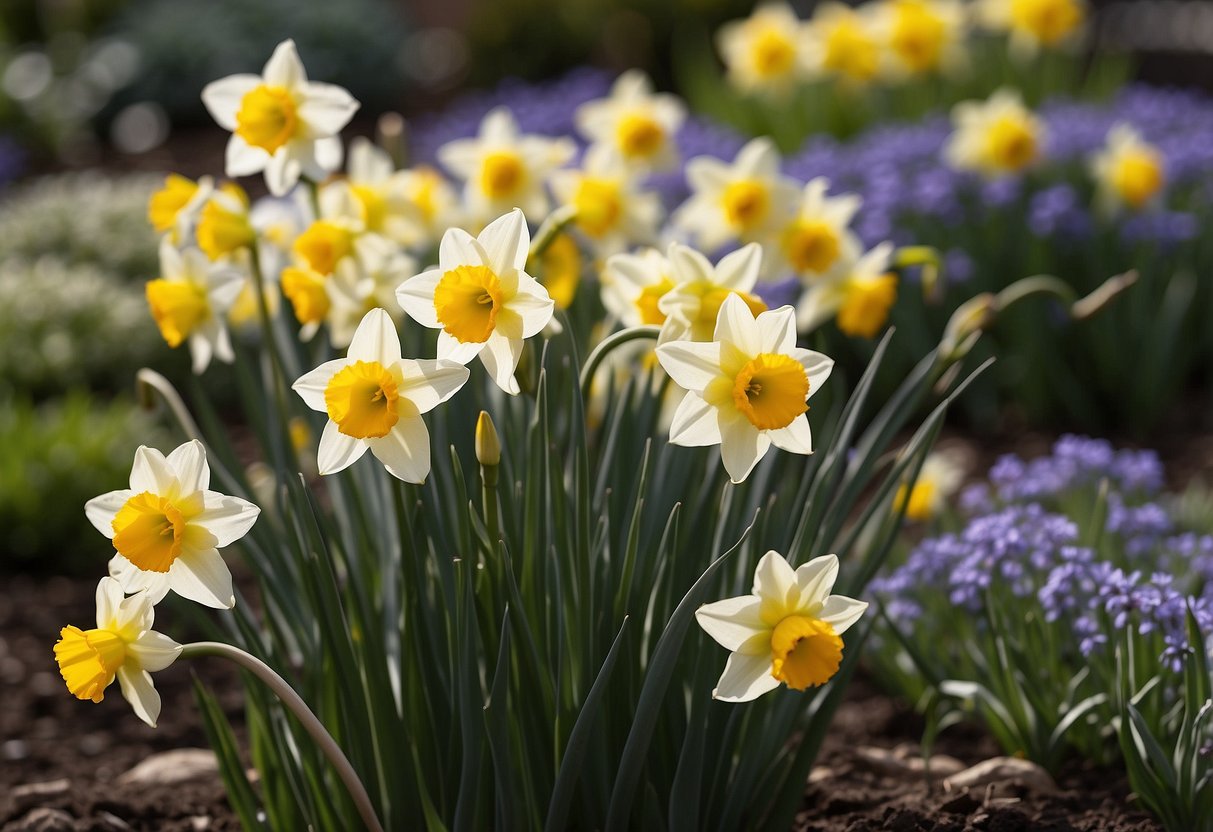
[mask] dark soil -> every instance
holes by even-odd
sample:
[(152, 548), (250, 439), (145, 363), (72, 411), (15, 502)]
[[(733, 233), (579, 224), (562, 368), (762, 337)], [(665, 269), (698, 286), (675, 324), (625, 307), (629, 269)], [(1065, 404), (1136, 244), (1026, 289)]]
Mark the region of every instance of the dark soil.
[[(75, 700), (65, 690), (54, 663), (52, 645), (60, 628), (69, 622), (88, 627), (93, 615), (93, 581), (0, 576), (0, 795), (0, 832), (63, 832), (139, 830), (230, 830), (240, 828), (215, 773), (168, 785), (119, 783), (119, 777), (151, 754), (179, 748), (206, 748), (206, 740), (191, 692), (190, 669), (180, 664), (155, 675), (164, 703), (159, 728), (152, 729), (139, 722), (114, 686), (100, 705)], [(922, 726), (910, 709), (888, 698), (861, 679), (852, 686), (810, 779), (796, 829), (815, 832), (865, 832), (872, 830), (967, 832), (1071, 831), (1160, 832), (1160, 828), (1132, 806), (1126, 782), (1119, 774), (1076, 767), (1061, 773), (1057, 790), (1041, 790), (1013, 780), (969, 790), (946, 792), (937, 780), (930, 787), (920, 771), (899, 770), (872, 758), (894, 748), (911, 760)], [(956, 726), (943, 734), (935, 750), (971, 765), (999, 754), (991, 740), (974, 727)], [(221, 665), (211, 662), (196, 666), (233, 720), (240, 716), (239, 679)], [(171, 619), (173, 608), (164, 606), (158, 628), (178, 634), (188, 625)], [(51, 796), (31, 794), (16, 787), (51, 783)]]

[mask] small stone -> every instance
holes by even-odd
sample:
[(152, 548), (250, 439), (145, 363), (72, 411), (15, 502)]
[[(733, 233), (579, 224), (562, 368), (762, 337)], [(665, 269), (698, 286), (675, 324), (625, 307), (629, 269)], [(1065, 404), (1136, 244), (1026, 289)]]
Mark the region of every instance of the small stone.
[(65, 778), (49, 781), (37, 782), (16, 786), (11, 790), (10, 796), (14, 813), (24, 811), (46, 801), (67, 793), (70, 787), (70, 781)]
[(190, 828), (196, 832), (205, 832), (211, 828), (212, 820), (209, 816), (191, 816), (189, 819)]
[(207, 749), (183, 748), (151, 755), (119, 777), (118, 782), (125, 784), (146, 784), (165, 785), (178, 783), (199, 777), (210, 777), (218, 774), (218, 762), (213, 752)]
[(21, 818), (4, 825), (2, 832), (74, 832), (75, 825), (72, 816), (66, 812), (58, 809), (46, 808), (36, 808)]
[(92, 820), (94, 825), (93, 828), (105, 832), (129, 832), (133, 829), (128, 823), (121, 818), (107, 811), (100, 811)]
[(807, 781), (810, 785), (827, 780), (832, 779), (836, 776), (836, 772), (831, 768), (827, 766), (815, 766), (809, 773)]
[(1014, 757), (996, 757), (982, 762), (946, 778), (943, 783), (945, 791), (950, 792), (981, 787), (989, 784), (1015, 781), (1033, 790), (1044, 793), (1052, 793), (1057, 791), (1056, 785), (1049, 774), (1040, 766), (1030, 761)]
[(5, 760), (16, 761), (24, 759), (28, 754), (28, 745), (22, 740), (15, 739), (4, 742), (0, 749), (0, 754)]

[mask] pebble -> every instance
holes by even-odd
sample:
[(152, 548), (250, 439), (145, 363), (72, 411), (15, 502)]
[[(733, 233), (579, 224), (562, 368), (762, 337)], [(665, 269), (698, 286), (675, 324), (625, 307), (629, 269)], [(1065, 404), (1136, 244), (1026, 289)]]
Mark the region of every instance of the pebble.
[(71, 784), (67, 778), (31, 783), (16, 786), (10, 791), (9, 795), (14, 811), (19, 812), (29, 809), (40, 803), (67, 793)]
[[(856, 751), (857, 756), (877, 772), (892, 776), (908, 776), (919, 777), (926, 774), (928, 767), (922, 756), (918, 746), (904, 744), (892, 749), (869, 746), (860, 747)], [(965, 766), (963, 762), (947, 755), (940, 754), (929, 757), (929, 773), (933, 776), (945, 776), (953, 775), (964, 770)]]
[(61, 810), (48, 808), (38, 808), (31, 811), (23, 817), (7, 824), (3, 828), (2, 832), (74, 832), (75, 826), (72, 816), (66, 812)]
[(200, 815), (190, 817), (189, 820), (190, 827), (193, 832), (205, 832), (211, 828), (212, 824), (212, 817)]
[(129, 784), (167, 785), (181, 782), (198, 777), (207, 777), (216, 775), (218, 771), (217, 757), (209, 749), (182, 748), (151, 755), (117, 778), (120, 783)]
[(0, 749), (0, 756), (9, 761), (16, 761), (24, 759), (28, 754), (28, 745), (22, 740), (15, 739), (4, 742)]
[(946, 778), (943, 783), (945, 791), (955, 791), (974, 788), (1014, 780), (1038, 792), (1053, 793), (1057, 791), (1057, 787), (1050, 775), (1040, 766), (1030, 761), (1015, 757), (994, 757)]
[(125, 820), (107, 811), (100, 811), (92, 820), (93, 825), (92, 828), (101, 832), (129, 832), (133, 829)]

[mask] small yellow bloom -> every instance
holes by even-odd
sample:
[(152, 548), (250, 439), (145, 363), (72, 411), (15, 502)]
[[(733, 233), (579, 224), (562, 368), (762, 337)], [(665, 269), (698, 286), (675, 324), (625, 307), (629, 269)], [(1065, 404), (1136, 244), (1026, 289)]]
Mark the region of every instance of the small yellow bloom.
[(804, 331), (811, 331), (834, 316), (840, 331), (847, 335), (868, 338), (875, 337), (885, 326), (897, 296), (897, 277), (890, 272), (890, 259), (893, 249), (891, 243), (882, 243), (856, 260), (848, 263), (829, 279), (812, 282), (807, 286), (798, 306), (798, 327)]
[(827, 2), (817, 8), (812, 19), (805, 25), (806, 63), (813, 74), (836, 77), (853, 84), (866, 84), (875, 79), (882, 69), (882, 49), (875, 26), (875, 19), (869, 8), (855, 9), (836, 2)]
[(956, 169), (975, 171), (989, 177), (1019, 173), (1040, 159), (1045, 130), (1041, 120), (1024, 106), (1018, 92), (1003, 89), (997, 91), (985, 102), (962, 102), (953, 109), (954, 130), (944, 150), (945, 159)]
[(292, 252), (304, 261), (313, 271), (323, 275), (329, 275), (333, 273), (339, 260), (354, 253), (354, 231), (337, 221), (320, 219), (314, 222), (297, 237), (292, 247)]
[(166, 235), (160, 247), (161, 277), (146, 283), (145, 291), (151, 313), (166, 343), (175, 348), (188, 341), (196, 374), (203, 372), (213, 356), (230, 363), (234, 358), (224, 316), (241, 292), (246, 282), (244, 275), (228, 266), (209, 262), (198, 249), (177, 250)]
[(1074, 40), (1081, 31), (1088, 13), (1084, 0), (979, 0), (977, 5), (978, 17), (987, 28), (1009, 33), (1012, 51), (1021, 56), (1029, 57), (1042, 48), (1055, 48)]
[(166, 178), (164, 187), (153, 193), (149, 199), (148, 218), (155, 231), (160, 234), (172, 232), (174, 242), (179, 242), (193, 220), (198, 209), (210, 195), (213, 186), (210, 177), (203, 177), (196, 182), (177, 174), (169, 174)]
[(227, 183), (218, 191), (213, 193), (203, 206), (196, 231), (198, 247), (213, 261), (217, 260), (253, 245), (257, 238), (250, 219), (247, 197), (241, 189), (232, 183)]
[(956, 457), (946, 452), (934, 452), (925, 459), (912, 489), (905, 484), (900, 486), (894, 499), (894, 510), (900, 510), (904, 505), (906, 518), (915, 522), (925, 522), (936, 516), (946, 504), (948, 498), (956, 492), (964, 478), (964, 468)]
[(749, 18), (728, 23), (720, 29), (717, 38), (718, 48), (726, 65), (729, 81), (742, 91), (783, 94), (803, 76), (804, 64), (801, 23), (789, 6), (781, 3), (767, 3), (757, 8)]
[(281, 279), (282, 291), (292, 305), (296, 317), (301, 324), (317, 326), (325, 320), (331, 305), (326, 286), (327, 276), (311, 269), (293, 266), (283, 268)]
[(675, 285), (672, 265), (658, 249), (648, 248), (635, 253), (617, 254), (607, 259), (601, 281), (601, 292), (603, 303), (607, 310), (625, 326), (663, 325), (667, 317), (659, 308), (660, 301)]
[(1159, 149), (1143, 140), (1138, 132), (1130, 125), (1118, 124), (1109, 131), (1106, 145), (1091, 159), (1091, 169), (1098, 188), (1097, 198), (1104, 210), (1110, 214), (1123, 206), (1137, 211), (1147, 206), (1162, 190), (1166, 181), (1165, 163)]
[[(766, 304), (753, 292), (761, 267), (762, 249), (758, 244), (752, 243), (723, 257), (716, 265), (712, 265), (702, 253), (676, 243), (671, 245), (668, 255), (674, 287), (658, 295), (657, 312), (665, 317), (658, 343), (682, 340), (705, 342), (711, 340), (716, 329), (720, 310), (728, 298), (735, 296), (740, 299), (754, 316), (766, 311)], [(642, 292), (636, 299), (637, 304), (648, 304), (653, 300)], [(660, 292), (661, 282), (650, 286), (651, 295)], [(648, 311), (641, 306), (642, 315)]]
[(896, 300), (898, 279), (892, 272), (877, 276), (855, 276), (848, 279), (844, 287), (844, 297), (837, 314), (837, 325), (845, 335), (872, 339), (881, 332), (887, 322), (890, 311)]
[(964, 8), (955, 0), (887, 0), (878, 9), (878, 25), (892, 55), (895, 68), (909, 75), (916, 76), (948, 69), (957, 65), (961, 58), (961, 49), (964, 38)]
[(804, 189), (799, 209), (788, 224), (779, 232), (778, 245), (768, 247), (771, 257), (769, 271), (780, 275), (788, 269), (807, 282), (824, 280), (832, 276), (841, 268), (858, 257), (860, 243), (848, 226), (861, 204), (859, 196), (847, 194), (836, 196), (828, 196), (829, 181), (819, 177), (809, 182)]
[(563, 233), (555, 238), (541, 256), (540, 265), (541, 283), (547, 290), (557, 309), (568, 309), (572, 304), (580, 285), (583, 266), (583, 258), (579, 247), (571, 235)]
[(586, 152), (581, 170), (562, 170), (554, 172), (551, 177), (552, 191), (561, 205), (572, 206), (576, 211), (573, 224), (590, 242), (599, 256), (605, 257), (636, 245), (650, 242), (655, 239), (662, 211), (657, 193), (640, 191), (634, 167), (629, 167), (620, 155), (606, 145), (595, 145)]

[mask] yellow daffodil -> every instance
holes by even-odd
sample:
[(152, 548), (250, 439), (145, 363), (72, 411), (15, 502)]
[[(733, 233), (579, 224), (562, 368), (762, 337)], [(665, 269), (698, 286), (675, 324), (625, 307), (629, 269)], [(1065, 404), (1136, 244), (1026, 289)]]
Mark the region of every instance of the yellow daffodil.
[(246, 280), (244, 274), (227, 265), (211, 263), (198, 249), (177, 250), (166, 236), (160, 247), (160, 277), (146, 283), (145, 291), (151, 313), (165, 341), (174, 348), (188, 341), (194, 372), (200, 374), (208, 367), (212, 356), (229, 364), (235, 359), (224, 318), (225, 314), (240, 294)]
[(1039, 50), (1059, 47), (1075, 41), (1081, 32), (1087, 17), (1087, 8), (1084, 0), (977, 0), (976, 9), (977, 19), (988, 29), (1009, 33), (1011, 50), (1023, 58), (1034, 56)]
[(953, 70), (963, 62), (964, 54), (966, 12), (959, 0), (884, 0), (876, 9), (876, 25), (879, 36), (891, 59), (888, 63), (890, 72), (896, 75), (919, 76)]
[(296, 318), (301, 323), (300, 338), (304, 341), (309, 341), (328, 317), (331, 307), (331, 302), (328, 291), (329, 276), (318, 272), (303, 264), (284, 267), (280, 279), (282, 292), (291, 304)]
[(665, 323), (666, 314), (660, 310), (659, 303), (663, 296), (675, 287), (674, 269), (668, 260), (658, 249), (646, 248), (634, 253), (616, 254), (607, 259), (601, 280), (601, 296), (607, 311), (626, 327), (646, 325), (660, 326)]
[(475, 138), (454, 140), (439, 148), (438, 157), (444, 166), (465, 182), (464, 193), (465, 203), (475, 219), (482, 220), (499, 215), (516, 206), (520, 207), (528, 219), (538, 223), (547, 215), (550, 206), (544, 186), (551, 172), (567, 163), (574, 156), (575, 146), (569, 138), (551, 139), (535, 135), (520, 135), (515, 119), (507, 108), (499, 107), (486, 115)]
[(226, 149), (226, 174), (233, 177), (249, 175), (264, 171), (266, 184), (272, 194), (279, 196), (290, 190), (303, 175), (317, 182), (341, 165), (342, 147), (338, 136), (360, 105), (345, 90), (334, 85), (309, 81), (292, 40), (286, 40), (277, 47), (260, 75), (246, 74), (232, 75), (208, 84), (202, 92), (202, 99), (212, 117), (224, 128), (233, 132)]
[(590, 142), (612, 148), (626, 165), (644, 170), (667, 170), (678, 162), (678, 151), (674, 138), (685, 117), (685, 107), (678, 97), (668, 94), (654, 94), (650, 79), (640, 70), (628, 70), (616, 80), (607, 98), (588, 102), (580, 106), (575, 113), (576, 127)]
[(596, 145), (587, 150), (581, 170), (564, 169), (553, 172), (551, 179), (552, 190), (559, 203), (576, 209), (574, 225), (592, 244), (599, 256), (608, 256), (636, 244), (654, 241), (662, 212), (660, 200), (656, 193), (640, 191), (634, 174), (617, 153), (607, 145)]
[(723, 464), (733, 483), (744, 481), (772, 444), (791, 453), (808, 454), (813, 451), (806, 401), (828, 377), (834, 362), (823, 354), (796, 347), (795, 313), (791, 306), (755, 315), (740, 297), (731, 293), (722, 302), (712, 342), (671, 341), (657, 347), (657, 357), (662, 367), (675, 383), (687, 391), (670, 426), (670, 444), (689, 446), (720, 445)]
[(1103, 211), (1113, 213), (1124, 207), (1138, 211), (1150, 204), (1163, 190), (1166, 180), (1165, 162), (1159, 149), (1145, 141), (1130, 124), (1117, 124), (1108, 133), (1106, 145), (1091, 158), (1091, 170), (1097, 186), (1097, 201)]
[(462, 225), (462, 211), (456, 191), (440, 172), (429, 166), (420, 166), (400, 171), (398, 175), (401, 192), (406, 202), (411, 231), (404, 245), (425, 248), (436, 245), (447, 228)]
[(729, 81), (737, 88), (745, 92), (783, 95), (804, 77), (805, 50), (803, 42), (802, 23), (786, 3), (767, 3), (758, 7), (749, 18), (728, 23), (721, 27), (717, 36), (717, 45), (726, 67)]
[(571, 306), (580, 287), (585, 258), (577, 241), (568, 233), (559, 233), (539, 257), (539, 273), (541, 277), (541, 283), (548, 292), (553, 301), (555, 309), (562, 310), (567, 309)]
[(148, 218), (154, 230), (159, 234), (172, 233), (172, 242), (179, 244), (189, 237), (202, 205), (207, 201), (214, 186), (211, 177), (203, 176), (197, 182), (176, 174), (170, 174), (165, 178), (165, 186), (151, 195), (148, 206)]
[(713, 251), (732, 241), (767, 242), (793, 217), (799, 190), (798, 184), (780, 173), (781, 157), (770, 138), (761, 137), (752, 140), (741, 149), (732, 164), (706, 155), (694, 158), (687, 163), (686, 174), (693, 195), (673, 214), (672, 223), (693, 236), (699, 247), (707, 251)]
[(411, 245), (418, 239), (412, 203), (408, 196), (402, 172), (397, 171), (389, 154), (364, 137), (356, 137), (351, 141), (347, 166), (347, 185), (359, 209), (359, 218), (366, 231), (381, 235), (401, 245)]
[(817, 557), (795, 569), (778, 552), (768, 551), (756, 566), (751, 594), (730, 598), (701, 606), (695, 616), (703, 630), (731, 653), (712, 696), (726, 702), (748, 702), (784, 684), (799, 692), (825, 683), (836, 674), (841, 664), (843, 647), (841, 635), (864, 615), (868, 603), (831, 593), (838, 575), (838, 560), (834, 554)]
[(228, 182), (209, 193), (201, 208), (195, 231), (198, 246), (211, 260), (216, 261), (230, 257), (255, 244), (257, 237), (251, 218), (248, 198), (243, 189), (234, 183)]
[(897, 296), (898, 278), (891, 270), (889, 262), (893, 249), (891, 243), (882, 243), (856, 260), (850, 262), (833, 279), (810, 285), (802, 295), (797, 312), (798, 325), (801, 330), (810, 331), (832, 317), (836, 317), (837, 326), (845, 335), (872, 339), (884, 329)]
[(212, 608), (230, 608), (235, 604), (231, 575), (218, 550), (242, 538), (255, 522), (261, 509), (248, 501), (209, 490), (210, 473), (203, 444), (195, 440), (182, 444), (166, 457), (157, 450), (143, 445), (136, 451), (128, 489), (117, 490), (94, 498), (85, 505), (86, 516), (99, 531), (111, 538), (117, 553), (110, 563), (110, 573), (128, 593), (145, 589), (152, 602), (158, 602), (170, 589), (182, 596)]
[(438, 357), (466, 364), (478, 356), (500, 389), (514, 396), (521, 391), (513, 374), (520, 359), (524, 340), (540, 333), (552, 318), (554, 303), (545, 288), (524, 271), (531, 239), (522, 211), (516, 209), (493, 221), (475, 238), (462, 229), (450, 228), (441, 239), (438, 267), (411, 278), (397, 289), (397, 299), (407, 314), (423, 326), (442, 330), (438, 338)]
[(968, 101), (957, 104), (952, 115), (954, 130), (944, 149), (945, 160), (957, 169), (975, 171), (987, 177), (995, 177), (1018, 173), (1033, 165), (1041, 157), (1045, 130), (1042, 121), (1024, 105), (1017, 91), (1000, 88), (986, 102)]
[(74, 626), (63, 627), (53, 652), (61, 674), (70, 692), (79, 699), (100, 703), (104, 698), (104, 690), (117, 678), (123, 696), (131, 705), (137, 716), (150, 726), (155, 727), (161, 710), (161, 700), (149, 673), (165, 669), (177, 659), (182, 650), (182, 646), (166, 636), (151, 629), (154, 622), (154, 605), (146, 592), (138, 592), (126, 598), (119, 581), (106, 577), (99, 582), (96, 593), (96, 629), (84, 630)]
[(937, 516), (964, 480), (964, 469), (955, 455), (936, 451), (926, 457), (912, 489), (904, 484), (899, 487), (893, 505), (895, 510), (900, 510), (904, 504), (906, 519), (917, 522), (925, 522)]
[(772, 256), (766, 271), (777, 275), (790, 271), (807, 283), (828, 279), (857, 258), (860, 251), (860, 243), (848, 226), (861, 204), (860, 197), (850, 194), (828, 197), (829, 181), (819, 177), (807, 183), (802, 194), (798, 211), (777, 236), (777, 244), (767, 247)]
[[(762, 249), (758, 244), (750, 244), (725, 256), (714, 267), (701, 252), (676, 243), (671, 245), (668, 254), (669, 273), (674, 285), (656, 298), (657, 314), (664, 316), (659, 343), (678, 340), (711, 341), (716, 330), (719, 311), (728, 296), (737, 295), (755, 315), (766, 310), (765, 304), (753, 291), (761, 269)], [(637, 298), (638, 303), (648, 304), (652, 300)]]
[(847, 83), (861, 85), (871, 82), (883, 71), (885, 51), (881, 44), (872, 7), (852, 8), (839, 2), (826, 2), (816, 8), (812, 17), (805, 25), (804, 44), (805, 63), (811, 75), (837, 78)]
[(322, 433), (316, 458), (321, 475), (334, 474), (350, 466), (370, 450), (392, 475), (406, 482), (423, 483), (430, 470), (429, 433), (421, 416), (454, 395), (470, 377), (467, 368), (450, 360), (402, 359), (398, 334), (388, 312), (376, 307), (366, 314), (353, 336), (346, 358), (328, 361), (295, 381), (293, 388), (311, 409), (328, 414), (329, 419)]
[(337, 348), (348, 347), (358, 326), (367, 312), (374, 308), (385, 309), (397, 324), (402, 316), (402, 310), (396, 298), (396, 289), (407, 279), (416, 273), (416, 260), (403, 253), (398, 253), (369, 267), (354, 259), (345, 259), (325, 286), (330, 302), (327, 318), (330, 343)]

